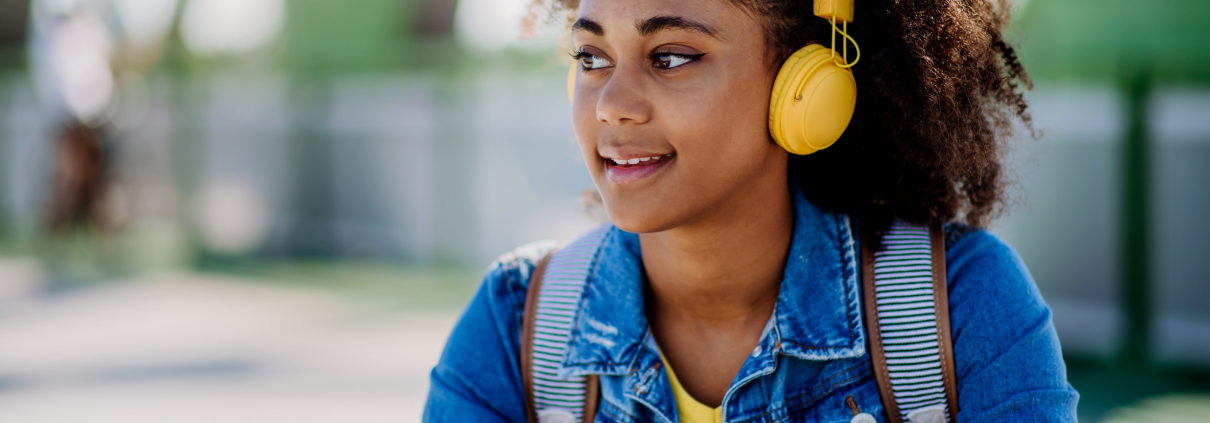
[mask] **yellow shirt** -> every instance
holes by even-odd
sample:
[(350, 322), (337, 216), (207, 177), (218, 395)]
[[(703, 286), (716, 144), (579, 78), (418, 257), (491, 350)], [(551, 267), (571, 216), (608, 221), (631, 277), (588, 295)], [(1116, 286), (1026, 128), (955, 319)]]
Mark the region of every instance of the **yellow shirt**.
[(674, 396), (681, 422), (684, 423), (723, 423), (721, 407), (712, 408), (699, 402), (690, 395), (682, 386), (676, 376), (672, 368), (661, 353), (661, 358), (666, 369)]

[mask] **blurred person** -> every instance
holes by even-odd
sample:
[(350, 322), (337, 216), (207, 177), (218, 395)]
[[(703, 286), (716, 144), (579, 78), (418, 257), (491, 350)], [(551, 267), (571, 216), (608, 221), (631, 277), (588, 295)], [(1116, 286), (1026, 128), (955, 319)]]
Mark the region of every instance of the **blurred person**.
[(49, 162), (49, 188), (44, 212), (46, 224), (52, 235), (68, 235), (77, 230), (91, 234), (101, 234), (121, 228), (123, 217), (116, 210), (114, 190), (118, 183), (114, 176), (115, 150), (112, 120), (117, 91), (113, 73), (123, 65), (115, 56), (124, 39), (114, 28), (119, 28), (111, 3), (105, 0), (71, 2), (35, 1), (31, 2), (29, 52), (31, 73), (37, 83), (43, 112), (53, 120), (53, 160)]
[(568, 14), (576, 64), (569, 79), (575, 136), (611, 223), (558, 249), (551, 241), (521, 247), (496, 261), (456, 326), (432, 375), (424, 421), (533, 422), (909, 421), (913, 422), (1074, 421), (1078, 393), (1069, 385), (1049, 309), (1014, 249), (983, 228), (1006, 202), (1000, 148), (1017, 121), (1030, 122), (1021, 89), (1031, 83), (1002, 34), (1010, 4), (995, 0), (898, 2), (762, 0), (554, 0), (550, 15)]
[(63, 125), (53, 167), (52, 186), (48, 214), (48, 223), (52, 232), (62, 234), (78, 228), (90, 231), (101, 231), (112, 228), (115, 222), (107, 212), (105, 193), (109, 183), (106, 144), (100, 130), (78, 122)]

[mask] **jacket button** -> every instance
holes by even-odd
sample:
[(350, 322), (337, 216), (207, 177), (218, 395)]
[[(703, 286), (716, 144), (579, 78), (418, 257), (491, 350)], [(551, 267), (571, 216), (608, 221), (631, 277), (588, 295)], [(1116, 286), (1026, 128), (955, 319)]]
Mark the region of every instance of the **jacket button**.
[(753, 351), (752, 355), (753, 357), (757, 357), (763, 352), (763, 348), (759, 345), (758, 344)]

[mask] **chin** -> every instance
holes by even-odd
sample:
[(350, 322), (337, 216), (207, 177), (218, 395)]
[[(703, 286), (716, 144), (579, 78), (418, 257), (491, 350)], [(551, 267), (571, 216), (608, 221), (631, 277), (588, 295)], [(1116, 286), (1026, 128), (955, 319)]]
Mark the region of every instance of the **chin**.
[(665, 207), (650, 203), (642, 204), (636, 204), (626, 201), (611, 201), (604, 199), (605, 209), (612, 223), (621, 230), (631, 233), (649, 233), (660, 232), (677, 227), (681, 219), (677, 219), (677, 214)]

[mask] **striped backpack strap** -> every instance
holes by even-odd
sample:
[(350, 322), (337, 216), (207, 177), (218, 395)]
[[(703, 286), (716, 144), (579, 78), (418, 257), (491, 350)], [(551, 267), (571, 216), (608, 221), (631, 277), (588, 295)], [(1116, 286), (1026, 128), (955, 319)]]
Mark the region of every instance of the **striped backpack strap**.
[(547, 254), (534, 270), (530, 278), (523, 318), (521, 346), (521, 373), (525, 397), (525, 410), (529, 423), (574, 423), (591, 420), (595, 417), (599, 400), (599, 381), (596, 375), (561, 378), (558, 374), (565, 353), (583, 289), (603, 238), (611, 227), (607, 225), (582, 237), (563, 248)]
[(873, 252), (867, 243), (862, 243), (862, 277), (865, 318), (874, 370), (887, 418), (893, 423), (939, 423), (956, 421), (958, 410), (956, 382), (949, 317), (943, 229), (939, 223), (924, 227), (896, 221), (883, 237), (884, 250)]

